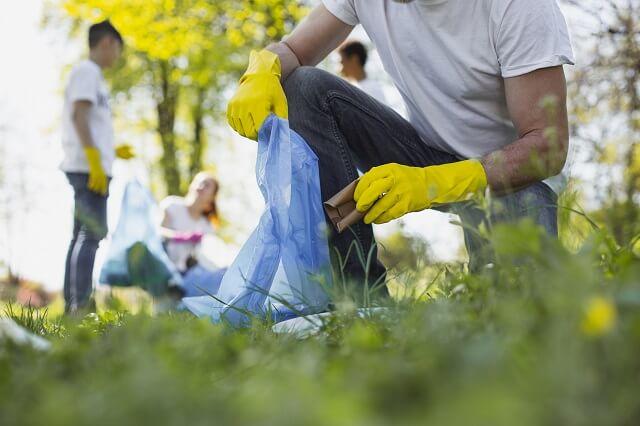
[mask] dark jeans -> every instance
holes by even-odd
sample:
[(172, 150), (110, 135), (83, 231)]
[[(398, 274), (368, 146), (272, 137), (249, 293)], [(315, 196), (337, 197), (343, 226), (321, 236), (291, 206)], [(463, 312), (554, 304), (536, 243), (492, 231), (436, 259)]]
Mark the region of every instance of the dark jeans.
[(95, 255), (100, 242), (107, 234), (107, 201), (108, 195), (102, 196), (87, 189), (88, 174), (82, 173), (67, 173), (67, 178), (74, 191), (74, 224), (72, 237), (67, 254), (64, 287), (65, 311), (72, 312), (88, 305), (93, 288), (92, 281)]
[[(392, 163), (423, 167), (460, 161), (455, 155), (431, 148), (425, 144), (411, 124), (391, 109), (340, 78), (313, 67), (301, 67), (293, 72), (283, 84), (289, 104), (289, 119), (292, 128), (304, 137), (319, 159), (320, 176), (322, 196), (325, 201), (358, 177), (357, 169), (365, 172), (375, 166)], [(372, 227), (361, 223), (352, 227), (352, 232), (336, 233), (328, 220), (328, 226), (331, 230), (330, 243), (335, 260), (339, 257), (343, 263), (344, 273), (352, 279), (361, 280), (366, 277), (370, 283), (382, 278), (386, 272), (384, 266), (377, 261), (376, 250)], [(557, 235), (556, 214), (556, 196), (546, 184), (539, 182), (523, 190), (499, 199), (504, 208), (497, 209), (493, 219), (497, 222), (515, 218), (530, 217), (545, 228), (549, 234)], [(485, 256), (480, 257), (483, 242), (469, 231), (465, 231), (465, 241), (471, 257), (471, 265), (478, 264)], [(468, 206), (460, 212), (462, 220), (470, 226), (477, 226), (484, 216), (474, 206)], [(353, 247), (355, 242), (364, 252), (365, 258), (358, 256)], [(365, 266), (368, 252), (372, 261), (367, 272)]]

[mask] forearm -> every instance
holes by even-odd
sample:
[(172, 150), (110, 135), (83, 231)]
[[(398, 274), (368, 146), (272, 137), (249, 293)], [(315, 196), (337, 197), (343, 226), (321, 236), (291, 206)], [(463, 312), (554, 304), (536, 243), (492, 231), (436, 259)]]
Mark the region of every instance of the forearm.
[(182, 234), (180, 232), (162, 225), (160, 228), (159, 226), (159, 234), (165, 239), (170, 240), (175, 238), (180, 234)]
[(79, 140), (83, 147), (95, 147), (89, 126), (88, 119), (87, 115), (83, 113), (75, 113), (72, 120), (75, 129)]
[(270, 45), (267, 49), (277, 54), (280, 58), (282, 69), (282, 80), (285, 80), (288, 75), (299, 66), (314, 66), (319, 63), (346, 39), (354, 28), (344, 23), (330, 13), (323, 5), (319, 5), (298, 25), (294, 31), (280, 42)]
[(481, 159), (487, 177), (488, 185), (494, 193), (499, 195), (516, 191), (534, 183), (559, 174), (562, 170), (566, 161), (568, 149), (568, 137), (564, 131), (562, 135), (557, 135), (555, 131), (533, 130), (515, 142), (500, 150), (494, 152)]
[(281, 79), (284, 81), (290, 73), (302, 65), (296, 55), (290, 47), (284, 41), (279, 43), (274, 43), (268, 46), (266, 49), (276, 54), (280, 58), (281, 68)]
[(496, 194), (504, 194), (516, 191), (529, 185), (560, 173), (566, 161), (568, 149), (569, 131), (566, 101), (566, 82), (562, 66), (538, 70), (522, 76), (505, 79), (505, 92), (509, 113), (520, 138), (511, 144), (484, 157), (481, 161), (484, 167), (489, 187)]

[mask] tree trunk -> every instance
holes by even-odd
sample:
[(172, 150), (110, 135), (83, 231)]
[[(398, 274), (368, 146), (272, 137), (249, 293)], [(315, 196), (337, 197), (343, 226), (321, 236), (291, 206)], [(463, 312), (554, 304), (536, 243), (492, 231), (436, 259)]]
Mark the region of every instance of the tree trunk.
[(194, 132), (194, 137), (190, 151), (189, 166), (189, 182), (193, 179), (198, 172), (202, 170), (202, 159), (206, 142), (204, 128), (204, 111), (205, 89), (199, 88), (197, 93), (196, 102), (193, 108), (192, 113)]
[(628, 110), (628, 121), (631, 140), (627, 154), (626, 167), (626, 192), (625, 215), (624, 219), (627, 227), (624, 242), (629, 241), (635, 237), (638, 227), (639, 207), (635, 201), (635, 197), (639, 190), (638, 185), (640, 177), (635, 169), (635, 156), (637, 152), (637, 138), (640, 133), (640, 127), (635, 115), (640, 113), (640, 47), (637, 41), (638, 32), (636, 26), (634, 9), (630, 4), (628, 17), (624, 22), (625, 37), (624, 44), (627, 55), (626, 89), (629, 101)]
[(158, 125), (157, 130), (162, 144), (163, 152), (161, 159), (160, 164), (168, 195), (176, 195), (180, 194), (181, 186), (181, 182), (176, 153), (177, 150), (174, 130), (177, 104), (179, 90), (177, 85), (173, 84), (170, 80), (170, 73), (171, 67), (169, 63), (163, 60), (159, 64), (160, 97), (157, 103)]

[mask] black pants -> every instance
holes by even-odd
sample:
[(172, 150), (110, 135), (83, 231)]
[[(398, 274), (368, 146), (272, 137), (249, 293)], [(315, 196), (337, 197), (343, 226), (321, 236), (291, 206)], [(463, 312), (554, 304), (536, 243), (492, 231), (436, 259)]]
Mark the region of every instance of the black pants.
[(91, 296), (93, 284), (92, 280), (95, 256), (100, 242), (107, 234), (107, 201), (108, 195), (104, 196), (91, 191), (87, 188), (88, 174), (82, 173), (67, 173), (67, 178), (74, 191), (74, 224), (72, 237), (67, 254), (64, 287), (65, 311), (70, 312), (87, 306)]

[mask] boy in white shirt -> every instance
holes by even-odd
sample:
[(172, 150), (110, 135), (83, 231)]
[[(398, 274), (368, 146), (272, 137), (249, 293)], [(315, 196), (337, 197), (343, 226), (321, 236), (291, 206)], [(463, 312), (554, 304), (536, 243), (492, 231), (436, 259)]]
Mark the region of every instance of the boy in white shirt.
[(113, 162), (116, 157), (127, 159), (133, 158), (132, 148), (127, 145), (114, 146), (114, 140), (111, 111), (109, 103), (109, 93), (101, 70), (115, 66), (122, 52), (123, 40), (120, 34), (108, 20), (90, 26), (89, 32), (89, 59), (82, 61), (72, 69), (66, 89), (63, 114), (63, 145), (64, 157), (61, 168), (65, 173), (74, 191), (74, 229), (66, 260), (64, 290), (65, 312), (72, 313), (89, 306), (92, 290), (93, 265), (99, 242), (107, 235), (107, 197)]

